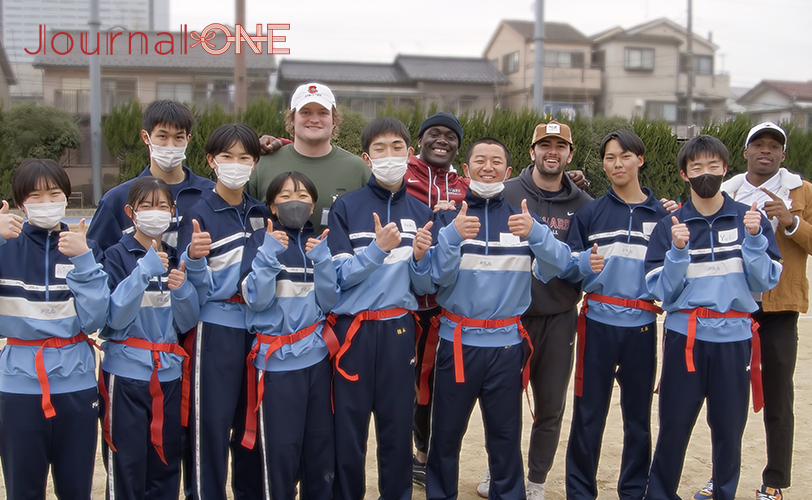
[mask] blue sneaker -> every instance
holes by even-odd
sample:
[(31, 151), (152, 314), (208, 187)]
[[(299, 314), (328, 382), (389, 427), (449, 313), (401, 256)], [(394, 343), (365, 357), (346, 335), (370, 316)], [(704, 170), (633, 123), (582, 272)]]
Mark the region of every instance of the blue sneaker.
[(691, 498), (694, 500), (707, 500), (713, 498), (713, 481), (711, 478), (706, 485), (697, 493)]

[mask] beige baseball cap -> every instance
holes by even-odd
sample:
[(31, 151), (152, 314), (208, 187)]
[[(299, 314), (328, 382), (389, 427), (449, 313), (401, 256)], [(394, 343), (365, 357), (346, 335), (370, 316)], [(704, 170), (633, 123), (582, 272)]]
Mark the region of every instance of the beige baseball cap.
[(560, 123), (554, 120), (553, 120), (548, 123), (542, 123), (536, 126), (532, 138), (531, 147), (541, 140), (547, 137), (554, 136), (562, 138), (572, 146), (573, 145), (571, 131), (568, 125)]

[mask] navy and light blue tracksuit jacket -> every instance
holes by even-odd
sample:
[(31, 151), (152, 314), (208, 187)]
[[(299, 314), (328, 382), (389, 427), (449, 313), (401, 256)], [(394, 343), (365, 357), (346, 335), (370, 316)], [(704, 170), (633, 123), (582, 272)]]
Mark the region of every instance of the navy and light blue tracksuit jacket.
[[(96, 241), (104, 251), (118, 242), (123, 234), (130, 234), (134, 231), (132, 219), (128, 217), (124, 211), (128, 198), (129, 191), (135, 179), (131, 179), (109, 190), (101, 199), (95, 212), (88, 230), (87, 237)], [(178, 228), (186, 211), (198, 201), (202, 192), (212, 190), (215, 183), (209, 179), (194, 174), (188, 167), (182, 166), (185, 176), (184, 182), (169, 185), (173, 195), (176, 211), (167, 230), (163, 235), (163, 240), (173, 246), (177, 246), (177, 234)], [(151, 176), (149, 164), (137, 178)]]
[[(248, 308), (246, 312), (246, 322), (249, 333), (275, 336), (292, 334), (324, 320), (326, 315), (338, 301), (339, 291), (336, 280), (336, 273), (326, 241), (322, 241), (309, 252), (304, 252), (308, 238), (319, 236), (314, 234), (312, 223), (308, 221), (302, 230), (287, 229), (277, 221), (273, 229), (285, 231), (290, 239), (287, 248), (265, 231), (256, 231), (246, 246), (243, 257), (241, 291)], [(305, 368), (316, 364), (328, 355), (328, 348), (321, 336), (323, 322), (308, 336), (292, 344), (285, 344), (270, 356), (266, 366), (265, 357), (269, 345), (263, 343), (254, 362), (255, 368), (270, 371), (291, 371)]]
[[(648, 197), (643, 203), (629, 204), (618, 197), (611, 188), (605, 195), (586, 205), (577, 211), (572, 221), (567, 241), (573, 253), (573, 261), (562, 276), (572, 282), (583, 280), (582, 287), (585, 292), (626, 299), (655, 300), (646, 285), (644, 263), (649, 239), (655, 225), (669, 213), (647, 187), (642, 190)], [(592, 320), (612, 326), (629, 327), (648, 325), (656, 320), (654, 312), (589, 300), (586, 316)], [(590, 255), (594, 243), (598, 243), (598, 253), (605, 258), (605, 265), (600, 273), (593, 273), (590, 264)]]
[[(780, 256), (769, 220), (762, 214), (760, 234), (753, 236), (744, 228), (743, 219), (749, 207), (733, 200), (723, 192), (724, 204), (718, 212), (708, 217), (701, 215), (694, 207), (690, 199), (679, 209), (671, 214), (688, 227), (690, 238), (684, 249), (677, 249), (672, 242), (671, 228), (673, 224), (670, 215), (659, 221), (651, 235), (645, 261), (647, 287), (652, 295), (663, 302), (663, 309), (668, 312), (664, 327), (687, 336), (689, 314), (678, 311), (701, 307), (724, 313), (731, 310), (748, 313), (756, 311), (759, 307), (750, 292), (764, 292), (777, 285), (782, 268)], [(751, 338), (750, 318), (704, 318), (697, 318), (696, 339), (711, 342), (736, 342)]]
[[(101, 249), (94, 241), (88, 240), (89, 251), (70, 259), (58, 250), (59, 232), (38, 228), (25, 222), (20, 236), (7, 240), (0, 239), (0, 337), (33, 340), (47, 339), (52, 337), (71, 338), (82, 332), (89, 334), (104, 326), (107, 316), (109, 297), (106, 274), (98, 262), (102, 257)], [(83, 341), (63, 347), (43, 349), (44, 366), (47, 372), (51, 394), (75, 392), (96, 387), (95, 351)], [(0, 353), (0, 392), (22, 394), (41, 394), (42, 390), (35, 369), (35, 354), (41, 347), (5, 345)], [(62, 231), (68, 231), (67, 225), (61, 224)]]
[[(266, 221), (270, 214), (266, 205), (244, 193), (242, 205), (231, 206), (212, 190), (202, 192), (199, 202), (187, 211), (178, 231), (178, 247), (182, 254), (181, 259), (186, 262), (187, 275), (197, 289), (201, 306), (199, 321), (234, 328), (246, 328), (244, 304), (226, 301), (239, 294), (240, 273), (244, 248), (254, 231), (266, 229)], [(195, 260), (188, 258), (187, 254), (193, 231), (192, 220), (197, 220), (201, 230), (210, 234), (211, 240), (211, 251), (207, 257)], [(207, 266), (210, 272), (210, 283), (208, 287), (204, 286), (197, 277), (204, 274)]]
[[(104, 255), (104, 268), (109, 277), (110, 294), (110, 309), (106, 325), (99, 335), (104, 340), (124, 341), (128, 338), (142, 339), (152, 343), (178, 343), (178, 332), (186, 332), (196, 325), (200, 307), (196, 290), (188, 279), (178, 288), (172, 291), (167, 288), (168, 272), (153, 248), (146, 249), (130, 234), (124, 234), (119, 243), (107, 249)], [(101, 346), (105, 354), (102, 364), (104, 371), (115, 375), (148, 382), (153, 369), (152, 353), (148, 350), (124, 345), (113, 342), (106, 342)], [(181, 376), (183, 356), (159, 351), (160, 363), (157, 376), (161, 382), (176, 380)], [(168, 254), (170, 270), (178, 267), (178, 259), (175, 249), (164, 242), (162, 250)]]
[[(512, 234), (507, 225), (510, 215), (521, 214), (521, 210), (506, 203), (501, 194), (487, 200), (475, 195), (469, 190), (465, 200), (468, 206), (467, 215), (478, 217), (481, 225), (476, 238), (463, 240), (453, 222), (458, 212), (442, 211), (438, 213), (445, 226), (439, 231), (438, 242), (432, 253), (432, 278), (439, 287), (437, 303), (455, 315), (475, 319), (506, 319), (520, 315), (528, 308), (531, 300), (531, 269), (536, 278), (546, 282), (560, 274), (571, 261), (571, 251), (566, 244), (557, 240), (548, 226), (537, 221), (527, 238), (522, 239)], [(515, 345), (522, 341), (517, 325), (513, 324), (505, 327), (487, 328), (463, 327), (461, 339), (462, 344), (483, 347)], [(452, 343), (455, 324), (443, 316), (439, 332), (440, 337)]]
[[(339, 198), (330, 209), (328, 242), (336, 270), (341, 293), (333, 312), (337, 314), (353, 315), (366, 310), (384, 310), (396, 308), (416, 310), (418, 305), (414, 295), (423, 295), (435, 291), (431, 281), (429, 252), (418, 262), (414, 262), (412, 246), (417, 229), (423, 227), (433, 216), (432, 211), (417, 199), (407, 194), (405, 182), (398, 191), (393, 192), (380, 186), (371, 175), (366, 186)], [(401, 233), (401, 244), (388, 253), (381, 250), (375, 242), (375, 225), (372, 212), (377, 213), (382, 226), (395, 221)], [(431, 233), (436, 234), (434, 226)]]

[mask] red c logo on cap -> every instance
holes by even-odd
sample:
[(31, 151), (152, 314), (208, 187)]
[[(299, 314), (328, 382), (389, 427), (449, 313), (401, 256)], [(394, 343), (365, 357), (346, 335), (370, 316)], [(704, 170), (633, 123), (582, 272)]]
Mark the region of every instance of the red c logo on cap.
[(308, 87), (308, 93), (312, 94), (317, 93), (317, 87), (314, 85), (312, 85)]

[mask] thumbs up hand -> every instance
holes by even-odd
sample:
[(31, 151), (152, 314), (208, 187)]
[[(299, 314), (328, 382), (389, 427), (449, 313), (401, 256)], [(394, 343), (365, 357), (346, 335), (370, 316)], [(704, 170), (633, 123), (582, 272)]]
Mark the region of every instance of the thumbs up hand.
[(159, 243), (153, 239), (151, 245), (161, 260), (163, 264), (165, 270), (168, 270), (169, 266), (168, 256), (167, 252), (159, 251)]
[(201, 230), (199, 223), (196, 219), (192, 219), (193, 228), (193, 232), (188, 252), (189, 258), (196, 260), (206, 256), (211, 252), (211, 238), (209, 233)]
[(8, 213), (9, 209), (9, 205), (7, 201), (3, 199), (2, 204), (2, 208), (0, 208), (0, 235), (4, 239), (16, 238), (22, 231), (23, 218), (18, 215)]
[(760, 232), (761, 212), (757, 208), (757, 203), (753, 201), (751, 208), (745, 214), (743, 220), (746, 230), (752, 235), (756, 235)]
[(378, 214), (373, 212), (373, 216), (375, 223), (375, 239), (376, 243), (381, 250), (388, 252), (394, 249), (400, 244), (401, 240), (400, 232), (397, 226), (394, 222), (390, 222), (386, 226), (382, 226)]
[(604, 267), (605, 261), (604, 256), (597, 253), (598, 249), (597, 243), (595, 243), (592, 248), (590, 255), (590, 265), (592, 270), (596, 273), (600, 273)]
[(430, 230), (433, 225), (433, 221), (428, 221), (424, 227), (418, 229), (413, 242), (413, 252), (414, 260), (417, 262), (423, 258), (430, 248), (432, 240), (432, 236)]
[(326, 238), (328, 233), (329, 233), (329, 229), (325, 229), (319, 238), (309, 238), (306, 243), (305, 248), (305, 253), (309, 252), (322, 241)]
[(508, 226), (513, 235), (520, 237), (525, 238), (530, 234), (535, 222), (528, 209), (526, 199), (523, 199), (521, 204), (522, 212), (521, 214), (515, 214), (510, 216), (508, 220)]
[(89, 251), (86, 239), (86, 234), (87, 230), (84, 217), (79, 221), (78, 232), (64, 231), (59, 234), (58, 251), (69, 257), (75, 257)]
[(672, 240), (675, 247), (679, 249), (684, 249), (690, 238), (690, 233), (687, 227), (684, 223), (680, 223), (676, 216), (672, 216), (672, 226), (671, 230), (672, 234)]
[(478, 217), (474, 216), (468, 216), (467, 213), (468, 206), (466, 201), (463, 201), (459, 212), (454, 220), (454, 224), (457, 230), (463, 239), (471, 239), (476, 237), (480, 228), (480, 223)]
[(169, 274), (168, 279), (168, 289), (173, 290), (179, 288), (183, 284), (186, 279), (185, 266), (185, 261), (181, 261), (178, 269), (172, 269)]

